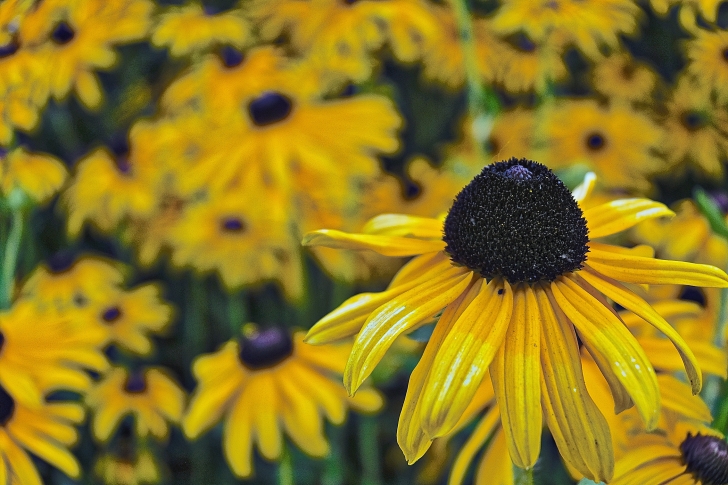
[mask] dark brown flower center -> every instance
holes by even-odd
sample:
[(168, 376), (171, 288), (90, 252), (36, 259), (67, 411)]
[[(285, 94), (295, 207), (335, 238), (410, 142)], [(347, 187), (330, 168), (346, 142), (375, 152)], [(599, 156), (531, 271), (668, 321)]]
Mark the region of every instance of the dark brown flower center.
[(259, 127), (263, 127), (277, 123), (287, 118), (290, 114), (293, 108), (293, 103), (291, 99), (278, 92), (268, 91), (249, 102), (248, 109), (253, 124)]
[(75, 36), (75, 32), (71, 26), (65, 21), (62, 21), (57, 24), (55, 28), (51, 34), (51, 38), (56, 44), (63, 45), (69, 43)]
[(130, 371), (130, 372), (125, 381), (124, 385), (124, 389), (127, 393), (134, 394), (139, 394), (145, 392), (147, 389), (147, 383), (146, 378), (143, 372), (139, 371)]
[(237, 49), (231, 46), (226, 45), (219, 50), (218, 54), (223, 63), (225, 67), (230, 68), (235, 67), (243, 63), (244, 58), (244, 54)]
[(447, 243), (446, 250), (453, 262), (466, 266), (486, 278), (501, 276), (511, 283), (525, 282), (552, 281), (558, 276), (581, 268), (587, 255), (588, 232), (583, 213), (569, 191), (553, 172), (543, 165), (529, 160), (514, 158), (487, 166), (457, 195), (445, 221), (443, 239)]
[(239, 339), (239, 345), (240, 349), (239, 356), (240, 360), (244, 366), (252, 370), (258, 370), (273, 367), (288, 358), (293, 353), (293, 341), (288, 331), (283, 328), (274, 327), (256, 332), (250, 336), (244, 336)]
[(606, 143), (606, 139), (601, 133), (597, 132), (592, 132), (587, 135), (585, 139), (585, 143), (588, 149), (592, 151), (600, 151), (605, 147)]
[(242, 233), (246, 231), (247, 227), (245, 222), (240, 217), (234, 216), (230, 216), (224, 217), (220, 220), (220, 226), (223, 231), (229, 233)]
[(681, 121), (683, 125), (687, 130), (692, 131), (697, 131), (707, 126), (708, 122), (707, 116), (705, 114), (695, 111), (688, 111), (683, 113), (681, 117)]
[(102, 320), (107, 324), (112, 325), (118, 321), (122, 316), (123, 314), (121, 310), (118, 306), (111, 306), (113, 307), (106, 308), (103, 312), (101, 316)]
[(10, 394), (6, 391), (4, 387), (0, 386), (0, 426), (5, 426), (13, 417), (15, 408), (15, 404), (14, 400)]
[(680, 448), (683, 462), (686, 468), (701, 485), (728, 485), (728, 443), (723, 439), (717, 437), (698, 434), (694, 436), (689, 432), (687, 438), (681, 443)]

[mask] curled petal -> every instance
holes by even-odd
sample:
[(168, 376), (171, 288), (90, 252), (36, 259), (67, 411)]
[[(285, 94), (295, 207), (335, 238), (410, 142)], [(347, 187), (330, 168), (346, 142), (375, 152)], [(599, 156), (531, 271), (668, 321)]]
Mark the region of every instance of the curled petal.
[(413, 216), (401, 214), (382, 214), (371, 219), (362, 227), (362, 232), (366, 234), (408, 237), (422, 239), (442, 239), (443, 235), (443, 221), (438, 219)]
[(665, 216), (674, 216), (674, 212), (667, 208), (664, 204), (647, 199), (636, 198), (634, 199), (621, 199), (608, 202), (584, 211), (584, 216), (587, 221), (590, 238), (597, 238), (611, 235), (627, 229), (645, 220)]

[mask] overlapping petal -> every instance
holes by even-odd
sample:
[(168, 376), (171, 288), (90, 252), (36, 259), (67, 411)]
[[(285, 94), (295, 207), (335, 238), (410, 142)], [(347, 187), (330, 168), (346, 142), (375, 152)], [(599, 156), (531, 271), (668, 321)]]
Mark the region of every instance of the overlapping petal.
[(402, 214), (382, 214), (369, 220), (362, 228), (363, 234), (408, 237), (423, 239), (441, 239), (443, 234), (443, 221), (438, 219), (413, 216)]
[(648, 199), (634, 198), (636, 199), (619, 199), (584, 210), (584, 216), (587, 221), (590, 238), (597, 238), (611, 235), (630, 228), (643, 221), (653, 218), (667, 216), (674, 216), (674, 212), (667, 208), (664, 204)]
[(400, 257), (418, 255), (430, 252), (442, 251), (446, 245), (443, 240), (433, 240), (419, 239), (397, 236), (358, 234), (351, 234), (336, 230), (324, 229), (307, 233), (302, 240), (302, 246), (321, 246), (338, 249), (363, 250), (371, 250), (385, 256)]

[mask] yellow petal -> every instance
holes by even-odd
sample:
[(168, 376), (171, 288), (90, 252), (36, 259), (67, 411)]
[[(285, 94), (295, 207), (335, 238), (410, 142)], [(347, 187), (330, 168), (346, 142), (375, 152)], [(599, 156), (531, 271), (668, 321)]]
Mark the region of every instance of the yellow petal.
[(564, 316), (559, 308), (554, 308), (545, 291), (537, 289), (536, 296), (542, 317), (542, 326), (541, 361), (543, 369), (542, 388), (542, 400), (546, 421), (564, 460), (586, 477), (597, 482), (609, 480), (613, 474), (614, 460), (611, 438), (607, 422), (588, 393), (584, 381), (576, 336), (573, 327)]
[(400, 214), (382, 214), (371, 219), (363, 226), (362, 232), (366, 234), (408, 237), (423, 239), (442, 239), (443, 235), (443, 220)]
[(600, 273), (622, 282), (642, 284), (679, 284), (695, 286), (720, 287), (728, 287), (728, 275), (723, 271), (713, 266), (686, 262), (654, 259), (624, 254), (619, 254), (605, 249), (606, 245), (591, 242), (589, 255), (586, 264)]
[(702, 386), (702, 376), (698, 362), (692, 351), (677, 331), (644, 300), (614, 280), (595, 273), (587, 267), (584, 271), (581, 271), (577, 274), (598, 291), (618, 304), (642, 318), (667, 337), (673, 344), (679, 353), (692, 386), (692, 393), (697, 394)]
[(29, 431), (28, 429), (22, 426), (13, 427), (12, 433), (24, 447), (39, 457), (58, 468), (71, 477), (77, 478), (80, 474), (80, 466), (73, 454), (68, 451), (68, 449), (45, 437)]
[(262, 456), (269, 460), (275, 460), (280, 456), (282, 449), (282, 437), (277, 415), (279, 414), (279, 402), (277, 391), (281, 380), (288, 376), (280, 372), (280, 379), (275, 379), (276, 374), (271, 373), (258, 376), (251, 381), (246, 391), (249, 406), (251, 407), (254, 433), (257, 438), (258, 445)]
[(305, 246), (321, 246), (338, 249), (363, 250), (371, 250), (385, 256), (394, 256), (398, 257), (418, 255), (426, 253), (440, 251), (445, 248), (445, 242), (441, 240), (427, 240), (395, 236), (370, 235), (362, 234), (351, 234), (336, 230), (324, 229), (307, 233), (301, 244)]
[(700, 397), (691, 395), (687, 392), (691, 389), (684, 383), (671, 375), (665, 374), (660, 374), (657, 377), (660, 388), (662, 405), (665, 409), (669, 409), (685, 417), (698, 420), (707, 424), (712, 421), (711, 413), (708, 407)]
[(457, 299), (447, 306), (437, 323), (423, 353), (417, 365), (411, 373), (402, 409), (400, 413), (397, 431), (397, 441), (409, 464), (416, 462), (429, 448), (431, 440), (422, 430), (421, 419), (421, 392), (433, 361), (445, 338), (450, 332), (455, 322), (465, 310), (480, 291), (483, 282), (483, 278), (476, 278), (467, 291), (463, 292)]
[(572, 195), (576, 201), (580, 204), (592, 193), (597, 181), (596, 175), (592, 172), (586, 173), (582, 182), (572, 191)]
[(608, 202), (584, 211), (584, 216), (587, 221), (590, 238), (597, 238), (611, 235), (629, 228), (644, 220), (664, 216), (674, 216), (674, 212), (667, 208), (664, 204), (647, 199), (636, 198), (634, 199), (621, 199)]
[(501, 430), (497, 430), (482, 459), (477, 471), (475, 485), (514, 485), (513, 465), (508, 452), (505, 435)]
[(513, 310), (504, 341), (500, 347), (490, 367), (490, 373), (501, 414), (502, 423), (511, 458), (516, 466), (529, 469), (535, 464), (540, 452), (542, 424), (541, 398), (540, 325), (540, 313), (534, 290), (528, 285), (519, 285), (514, 289)]
[(586, 342), (609, 363), (617, 378), (624, 386), (634, 402), (648, 429), (653, 429), (657, 425), (660, 409), (660, 397), (655, 372), (646, 355), (635, 339), (618, 318), (589, 292), (570, 278), (560, 277), (550, 285), (553, 296), (564, 313), (578, 330), (582, 338)]
[[(500, 413), (497, 405), (494, 405), (485, 415), (480, 421), (468, 439), (460, 450), (452, 466), (448, 482), (449, 485), (460, 485), (463, 481), (472, 461), (496, 428), (500, 423)], [(508, 463), (509, 468), (512, 465)]]
[(397, 286), (401, 285), (418, 278), (434, 269), (436, 267), (440, 267), (444, 268), (448, 264), (450, 264), (450, 258), (445, 252), (437, 252), (435, 253), (429, 253), (414, 257), (399, 270), (395, 275), (388, 286), (388, 289), (392, 289)]
[(422, 284), (426, 285), (434, 278), (453, 268), (449, 261), (443, 261), (417, 277), (380, 293), (364, 293), (353, 296), (344, 302), (337, 308), (318, 321), (308, 332), (305, 338), (305, 342), (311, 344), (321, 344), (348, 337), (360, 332), (365, 322), (372, 312), (398, 297), (407, 291)]
[(324, 435), (322, 416), (305, 390), (306, 383), (295, 383), (289, 380), (281, 381), (283, 413), (282, 411), (283, 424), (286, 431), (296, 445), (309, 455), (316, 457), (325, 456), (329, 451), (329, 447)]
[(41, 479), (35, 466), (26, 452), (15, 443), (4, 431), (0, 435), (0, 448), (7, 459), (13, 473), (17, 479), (17, 483), (24, 485), (43, 485)]
[[(296, 360), (291, 359), (286, 370), (286, 375), (295, 381), (308, 383), (311, 396), (316, 400), (318, 404), (331, 422), (335, 424), (342, 424), (346, 416), (346, 411), (345, 400), (342, 395), (344, 391), (343, 387), (340, 382), (333, 382), (330, 378), (326, 377), (319, 372), (305, 365), (302, 365)], [(357, 396), (363, 392), (362, 390)]]
[(434, 359), (423, 390), (421, 414), (423, 430), (432, 438), (446, 434), (457, 424), (476, 392), (490, 364), (503, 341), (511, 318), (513, 303), (513, 295), (509, 283), (495, 278), (482, 288), (455, 323), (440, 347)]
[(424, 319), (432, 316), (456, 299), (467, 287), (473, 276), (472, 272), (462, 268), (452, 267), (427, 282), (417, 286), (392, 300), (371, 314), (356, 339), (344, 372), (344, 384), (349, 394), (353, 393), (369, 375), (398, 336)]
[(652, 461), (660, 457), (670, 457), (679, 458), (681, 454), (679, 448), (665, 444), (650, 444), (639, 447), (639, 452), (626, 453), (617, 462), (615, 471), (617, 476), (628, 474), (634, 470), (642, 467)]
[(671, 458), (658, 457), (640, 468), (634, 469), (614, 481), (610, 482), (610, 485), (620, 485), (671, 484), (671, 480), (685, 473), (685, 466), (680, 463), (679, 459), (670, 457)]
[(234, 403), (223, 428), (223, 444), (225, 457), (233, 473), (239, 477), (249, 477), (252, 473), (252, 443), (253, 439), (252, 430), (252, 408), (250, 408), (243, 394)]

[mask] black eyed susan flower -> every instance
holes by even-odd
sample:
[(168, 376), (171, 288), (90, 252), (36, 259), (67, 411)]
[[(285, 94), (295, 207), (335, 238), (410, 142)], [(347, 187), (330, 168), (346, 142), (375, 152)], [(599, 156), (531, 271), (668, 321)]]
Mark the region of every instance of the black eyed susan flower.
[(660, 15), (665, 15), (673, 6), (678, 6), (679, 10), (679, 18), (683, 26), (687, 29), (693, 32), (697, 32), (696, 23), (696, 18), (699, 14), (705, 19), (712, 23), (716, 22), (718, 10), (721, 0), (650, 0), (652, 8)]
[(107, 441), (125, 416), (130, 415), (134, 416), (136, 435), (143, 438), (151, 435), (159, 439), (166, 438), (169, 432), (169, 423), (178, 423), (181, 419), (185, 403), (185, 393), (171, 376), (161, 368), (150, 368), (142, 370), (130, 371), (122, 367), (114, 367), (86, 394), (86, 403), (93, 411), (92, 426), (94, 436), (101, 441)]
[(633, 102), (644, 102), (649, 100), (657, 84), (657, 75), (651, 67), (634, 59), (628, 53), (616, 53), (598, 62), (593, 71), (593, 84), (596, 90), (611, 100)]
[(552, 169), (560, 168), (576, 163), (584, 163), (597, 174), (601, 183), (608, 187), (624, 188), (643, 193), (651, 187), (649, 177), (665, 169), (665, 163), (655, 155), (662, 141), (663, 132), (650, 118), (624, 105), (605, 107), (591, 100), (561, 102), (550, 112), (541, 128), (543, 139), (538, 141), (537, 154)]
[(62, 163), (54, 157), (49, 155), (30, 152), (21, 147), (8, 152), (0, 147), (0, 194), (7, 198), (13, 190), (19, 190), (36, 203), (42, 203), (51, 198), (61, 187), (67, 176), (67, 171)]
[(561, 80), (568, 74), (562, 55), (563, 47), (558, 39), (549, 39), (546, 44), (534, 42), (523, 33), (517, 33), (506, 36), (503, 40), (502, 46), (491, 62), (496, 63), (495, 81), (510, 92), (517, 93), (533, 91), (543, 92), (550, 82)]
[(382, 398), (374, 389), (365, 387), (360, 395), (349, 397), (336, 381), (342, 373), (349, 346), (331, 346), (325, 349), (317, 349), (303, 343), (303, 335), (300, 331), (291, 336), (286, 329), (275, 327), (258, 331), (248, 327), (239, 341), (229, 341), (215, 353), (198, 357), (193, 366), (193, 372), (198, 381), (198, 385), (182, 423), (187, 438), (194, 439), (221, 419), (224, 414), (223, 445), (226, 459), (236, 476), (247, 477), (252, 474), (252, 446), (255, 441), (263, 457), (270, 460), (278, 459), (283, 451), (282, 429), (298, 447), (313, 457), (324, 457), (329, 451), (323, 428), (323, 415), (334, 424), (340, 424), (345, 420), (348, 407), (363, 412), (374, 412), (382, 406)]
[(40, 476), (28, 452), (55, 466), (70, 477), (78, 478), (80, 474), (80, 467), (75, 457), (67, 448), (77, 441), (77, 433), (75, 426), (81, 423), (84, 417), (84, 408), (76, 403), (57, 402), (51, 403), (43, 403), (35, 407), (29, 407), (13, 397), (4, 387), (0, 386), (0, 483), (30, 485), (43, 485)]
[(213, 8), (195, 3), (190, 3), (186, 5), (170, 7), (159, 15), (159, 19), (151, 35), (151, 42), (157, 46), (168, 46), (171, 54), (175, 56), (182, 56), (203, 51), (214, 45), (231, 45), (239, 49), (246, 47), (251, 41), (250, 25), (240, 9), (234, 9), (217, 13)]
[[(543, 400), (571, 411), (553, 419), (559, 429), (570, 430), (569, 419), (595, 423), (586, 410), (585, 393), (570, 390), (582, 388), (576, 333), (597, 362), (618, 401), (618, 411), (634, 404), (649, 429), (658, 423), (660, 399), (656, 376), (647, 356), (606, 301), (605, 296), (642, 317), (668, 336), (680, 353), (695, 394), (701, 387), (702, 378), (694, 355), (676, 331), (642, 299), (621, 283), (652, 284), (677, 283), (694, 285), (728, 287), (728, 275), (712, 266), (654, 259), (639, 248), (631, 250), (594, 241), (629, 228), (646, 219), (673, 214), (664, 205), (647, 199), (624, 199), (582, 210), (578, 202), (593, 187), (594, 177), (576, 190), (576, 199), (546, 166), (520, 158), (489, 165), (458, 194), (443, 224), (441, 220), (387, 214), (370, 220), (363, 235), (330, 230), (315, 231), (304, 238), (304, 245), (367, 249), (391, 256), (417, 256), (399, 271), (385, 292), (356, 295), (319, 321), (306, 335), (310, 343), (321, 343), (358, 334), (344, 373), (344, 385), (352, 393), (372, 371), (396, 337), (442, 311), (424, 356), (412, 375), (401, 419), (416, 436), (404, 450), (409, 461), (419, 458), (432, 439), (453, 430), (489, 369), (501, 414), (509, 452), (516, 465), (529, 469), (539, 457)], [(595, 453), (599, 461), (583, 471), (605, 479), (611, 475), (610, 454), (602, 449)], [(584, 428), (598, 436), (605, 427)], [(548, 372), (544, 361), (553, 363)], [(598, 449), (604, 442), (595, 440)]]
[(702, 87), (708, 95), (714, 93), (720, 103), (728, 100), (728, 89), (726, 85), (728, 81), (728, 33), (722, 30), (710, 31), (698, 29), (695, 34), (696, 38), (686, 43), (686, 54), (689, 61), (687, 70), (697, 81), (698, 85)]

